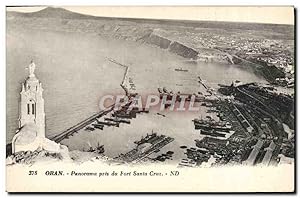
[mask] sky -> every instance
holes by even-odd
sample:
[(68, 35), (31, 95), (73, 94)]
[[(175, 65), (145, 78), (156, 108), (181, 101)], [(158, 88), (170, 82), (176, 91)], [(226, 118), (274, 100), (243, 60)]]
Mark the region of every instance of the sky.
[[(220, 21), (243, 22), (265, 23), (282, 24), (294, 24), (294, 8), (291, 6), (279, 7), (281, 6), (270, 6), (266, 7), (258, 6), (244, 7), (233, 6), (229, 7), (217, 6), (213, 7), (209, 6), (171, 6), (69, 6), (65, 7), (61, 7), (68, 10), (79, 13), (97, 16), (112, 17), (137, 18), (162, 19), (194, 20)], [(46, 7), (7, 7), (7, 10), (11, 11), (30, 12), (38, 11)]]

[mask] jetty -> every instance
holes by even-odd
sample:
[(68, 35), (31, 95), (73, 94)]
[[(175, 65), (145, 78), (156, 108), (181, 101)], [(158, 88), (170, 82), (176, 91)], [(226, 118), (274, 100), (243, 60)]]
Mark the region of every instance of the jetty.
[(114, 104), (107, 109), (108, 110), (103, 110), (97, 113), (82, 121), (67, 129), (59, 134), (54, 136), (55, 137), (50, 138), (51, 140), (56, 142), (58, 143), (62, 141), (64, 139), (68, 137), (73, 135), (75, 133), (84, 128), (95, 121), (99, 118), (105, 115), (113, 110), (114, 106)]

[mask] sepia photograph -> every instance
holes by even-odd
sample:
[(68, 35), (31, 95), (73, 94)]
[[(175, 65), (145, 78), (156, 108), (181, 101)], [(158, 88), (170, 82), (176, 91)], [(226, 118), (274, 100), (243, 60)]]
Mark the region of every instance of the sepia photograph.
[(6, 6), (6, 192), (199, 192), (295, 192), (295, 79), (295, 11), (294, 6), (92, 6)]

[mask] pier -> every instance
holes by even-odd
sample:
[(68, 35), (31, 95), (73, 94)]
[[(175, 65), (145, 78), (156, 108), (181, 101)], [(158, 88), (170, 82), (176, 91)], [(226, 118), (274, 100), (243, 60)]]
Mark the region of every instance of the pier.
[[(115, 104), (110, 105), (107, 110), (103, 110), (78, 123), (75, 125), (56, 135), (54, 137), (48, 138), (58, 143), (62, 141), (63, 139), (67, 138), (82, 129), (94, 122), (96, 121), (99, 122), (97, 119), (105, 115), (110, 112), (115, 108)], [(126, 83), (128, 80), (128, 73), (129, 67), (120, 63), (113, 59), (109, 58), (107, 58), (109, 61), (114, 63), (120, 66), (125, 67), (125, 71), (124, 76), (122, 81), (121, 86), (125, 91), (126, 96), (130, 95), (127, 87)]]
[(62, 141), (64, 139), (68, 137), (73, 135), (75, 133), (82, 129), (93, 122), (96, 121), (97, 118), (99, 118), (113, 110), (114, 106), (114, 104), (107, 109), (109, 110), (103, 110), (97, 113), (82, 121), (71, 127), (67, 129), (61, 133), (49, 139), (58, 143)]

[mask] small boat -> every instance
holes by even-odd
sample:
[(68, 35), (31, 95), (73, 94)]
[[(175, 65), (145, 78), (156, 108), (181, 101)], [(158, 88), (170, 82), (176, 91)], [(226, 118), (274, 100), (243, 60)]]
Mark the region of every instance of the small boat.
[(92, 131), (94, 131), (96, 129), (90, 126), (89, 126), (85, 128), (85, 130)]
[(188, 71), (187, 69), (177, 68), (176, 67), (175, 71), (185, 72), (189, 72)]
[(194, 167), (198, 164), (195, 162), (196, 161), (186, 159), (182, 159), (180, 163), (179, 162), (179, 166)]
[(102, 125), (113, 126), (119, 127), (119, 123), (112, 122), (108, 121), (101, 121), (97, 119), (97, 123)]
[(165, 93), (169, 93), (167, 89), (165, 88), (167, 87), (163, 87), (163, 92)]
[(104, 118), (105, 121), (110, 121), (119, 123), (123, 123), (130, 124), (130, 120), (120, 119), (119, 120), (116, 116), (116, 118)]
[(99, 154), (101, 154), (105, 152), (104, 147), (104, 145), (99, 145), (99, 141), (97, 147), (94, 148), (92, 147), (89, 148), (88, 152), (93, 152)]
[(113, 117), (124, 118), (131, 119), (132, 118), (136, 118), (136, 114), (132, 113), (114, 112), (116, 113), (112, 114)]
[(103, 124), (92, 124), (94, 127), (95, 128), (102, 130), (103, 130), (104, 126)]
[(163, 117), (166, 117), (166, 115), (159, 113), (156, 114), (159, 115)]

